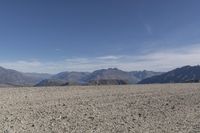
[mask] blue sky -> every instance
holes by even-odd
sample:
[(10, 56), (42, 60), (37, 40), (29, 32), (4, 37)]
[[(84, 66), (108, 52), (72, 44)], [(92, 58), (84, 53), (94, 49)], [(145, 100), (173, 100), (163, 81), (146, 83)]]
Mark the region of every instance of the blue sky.
[(182, 65), (194, 65), (199, 64), (200, 60), (200, 7), (200, 0), (16, 0), (1, 0), (0, 5), (0, 65), (4, 67), (26, 72), (43, 72), (56, 73), (62, 71), (91, 71), (98, 69), (112, 67), (117, 67), (127, 71), (144, 69), (158, 71), (166, 71)]

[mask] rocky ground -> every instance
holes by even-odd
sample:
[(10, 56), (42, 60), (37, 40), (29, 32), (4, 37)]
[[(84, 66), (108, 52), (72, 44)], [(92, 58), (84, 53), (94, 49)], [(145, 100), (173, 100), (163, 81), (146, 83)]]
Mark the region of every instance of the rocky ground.
[(0, 89), (0, 132), (5, 133), (52, 133), (61, 133), (65, 132), (80, 133), (89, 133), (93, 132), (98, 133), (122, 133), (126, 132), (139, 133), (196, 133), (200, 132), (200, 84), (167, 84), (163, 85), (150, 85), (104, 86), (92, 86), (88, 87), (84, 86), (38, 88), (4, 88)]

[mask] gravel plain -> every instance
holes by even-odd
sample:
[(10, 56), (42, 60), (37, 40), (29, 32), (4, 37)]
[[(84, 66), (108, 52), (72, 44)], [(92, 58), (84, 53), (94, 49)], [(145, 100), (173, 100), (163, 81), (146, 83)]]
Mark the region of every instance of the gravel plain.
[(65, 87), (17, 88), (0, 88), (0, 133), (129, 133), (200, 133), (200, 84), (165, 84), (161, 85), (157, 84), (158, 85), (135, 85), (113, 86), (75, 86)]

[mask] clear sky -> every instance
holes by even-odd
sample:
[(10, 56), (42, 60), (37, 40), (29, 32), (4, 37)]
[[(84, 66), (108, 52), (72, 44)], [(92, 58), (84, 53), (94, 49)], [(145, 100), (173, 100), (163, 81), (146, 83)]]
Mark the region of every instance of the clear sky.
[(200, 0), (0, 0), (0, 64), (1, 66), (27, 72), (43, 72), (56, 73), (62, 71), (91, 71), (98, 69), (112, 67), (117, 67), (127, 71), (144, 69), (158, 71), (166, 71), (179, 66), (186, 65), (194, 65), (199, 64), (200, 60)]

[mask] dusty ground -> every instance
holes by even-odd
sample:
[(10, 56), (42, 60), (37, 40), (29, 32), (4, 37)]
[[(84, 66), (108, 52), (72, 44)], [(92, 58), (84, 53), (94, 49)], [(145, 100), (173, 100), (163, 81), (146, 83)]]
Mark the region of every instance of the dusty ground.
[(164, 85), (144, 85), (122, 86), (80, 87), (65, 87), (43, 88), (10, 88), (0, 89), (0, 132), (5, 133), (11, 133), (15, 132), (22, 133), (41, 133), (45, 132), (48, 133), (67, 132), (88, 133), (92, 132), (103, 133), (120, 133), (124, 132), (143, 133), (196, 133), (200, 132), (200, 84), (179, 84), (173, 85), (168, 84)]

